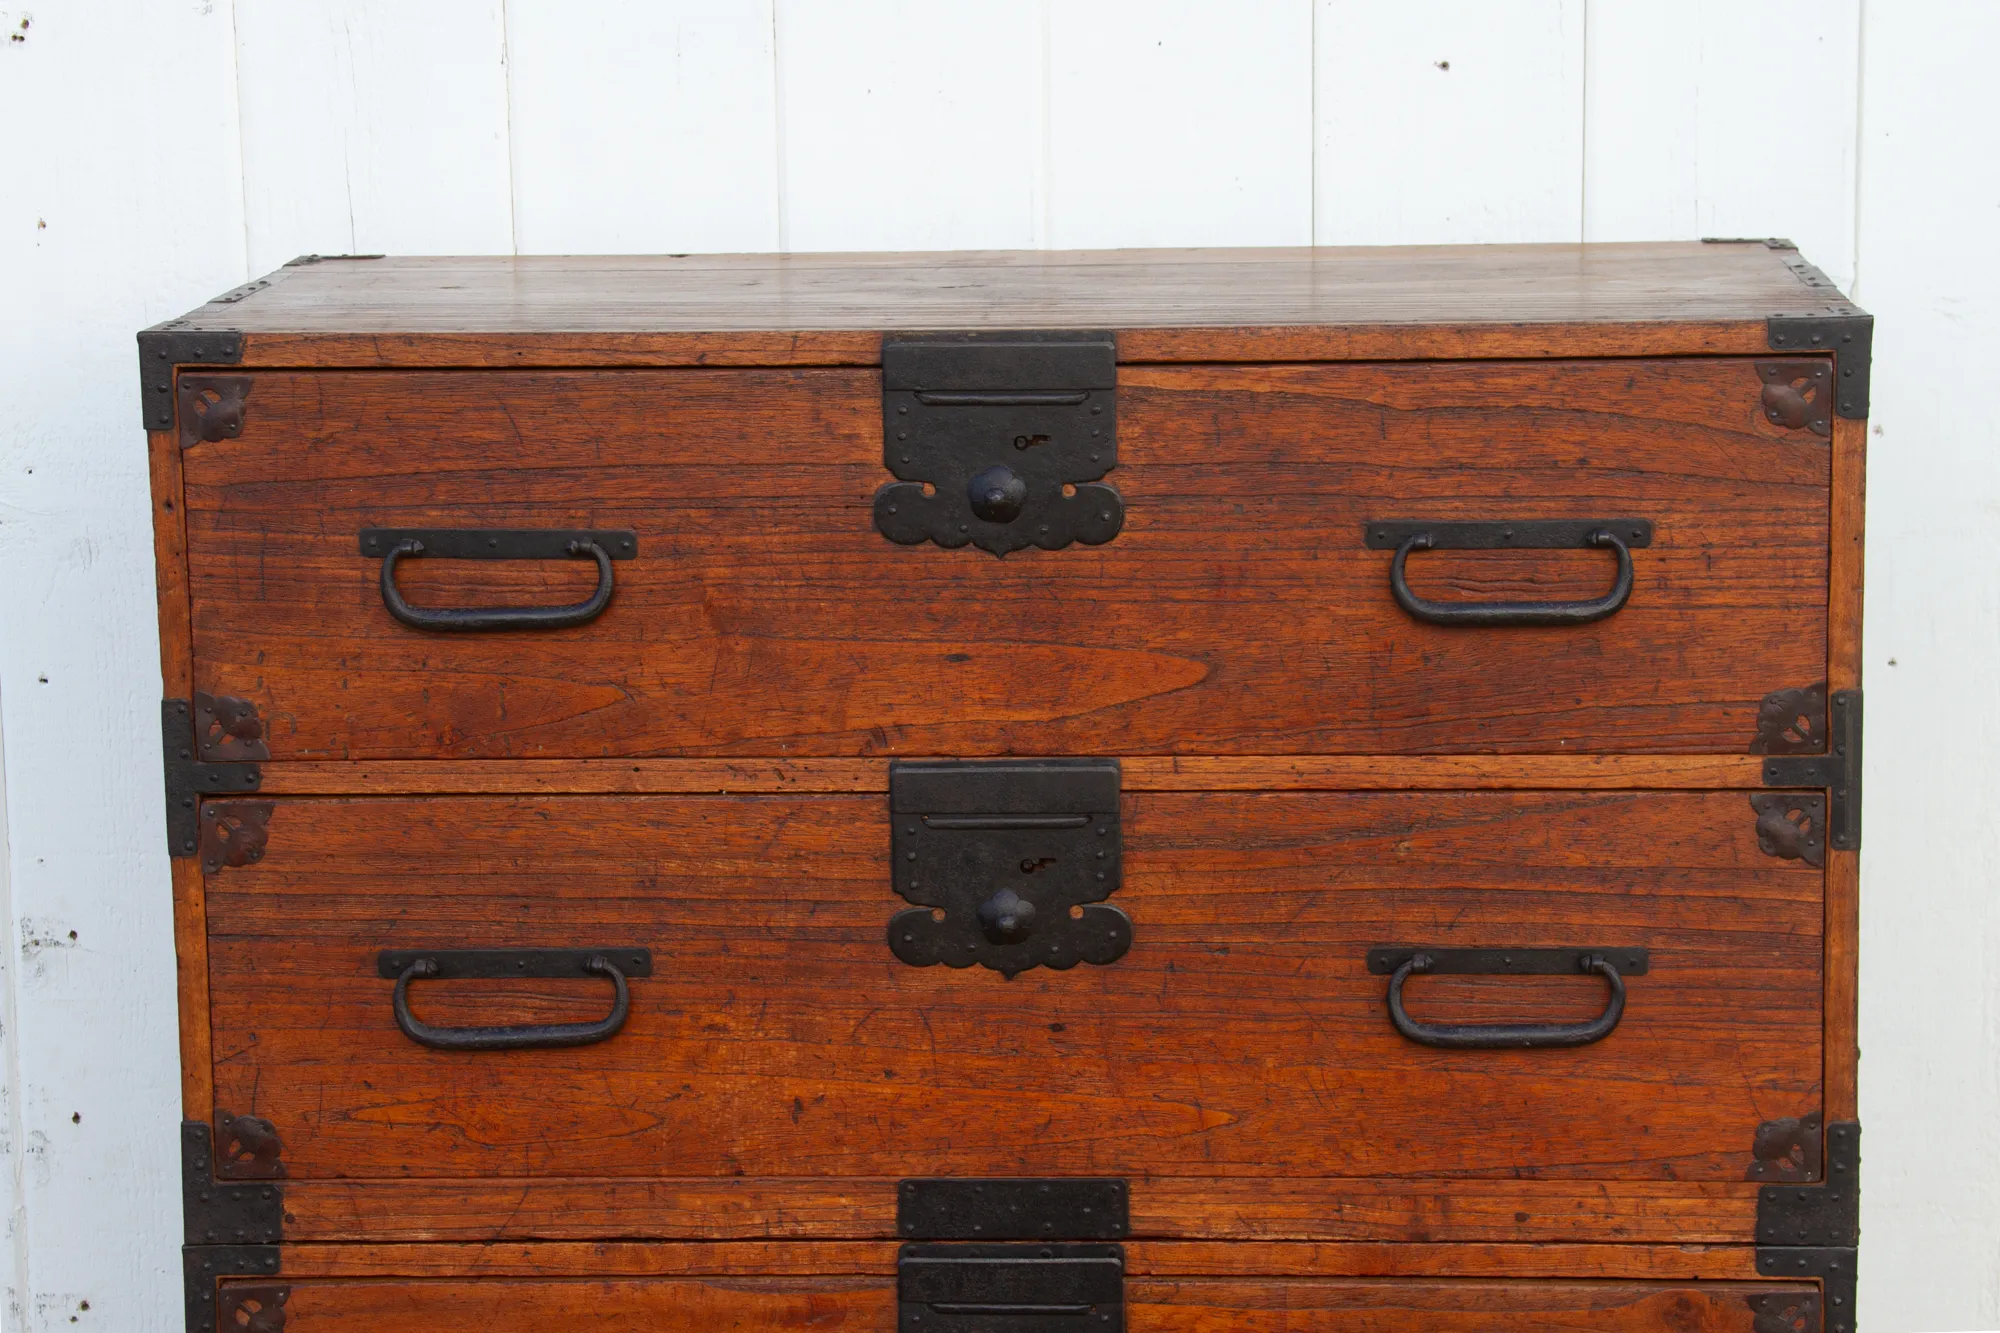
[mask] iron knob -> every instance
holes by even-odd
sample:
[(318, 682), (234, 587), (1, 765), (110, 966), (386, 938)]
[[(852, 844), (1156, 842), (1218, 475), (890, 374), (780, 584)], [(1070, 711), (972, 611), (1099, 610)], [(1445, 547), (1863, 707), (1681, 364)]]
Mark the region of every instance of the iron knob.
[(978, 517), (988, 522), (1001, 523), (1011, 522), (1022, 513), (1028, 493), (1027, 483), (1011, 469), (1002, 465), (995, 465), (975, 474), (968, 484), (968, 499), (971, 510)]
[(988, 940), (996, 944), (1017, 943), (1033, 933), (1036, 909), (1033, 903), (1019, 896), (1013, 889), (1003, 887), (986, 899), (978, 908), (977, 915), (982, 932)]

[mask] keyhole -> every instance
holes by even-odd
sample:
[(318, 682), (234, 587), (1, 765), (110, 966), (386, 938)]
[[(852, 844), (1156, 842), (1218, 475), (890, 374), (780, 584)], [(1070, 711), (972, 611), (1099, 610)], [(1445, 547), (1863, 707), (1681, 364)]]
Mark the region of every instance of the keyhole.
[(1044, 857), (1046, 858), (1024, 858), (1020, 863), (1021, 871), (1025, 874), (1031, 874), (1043, 868), (1055, 864), (1055, 858)]

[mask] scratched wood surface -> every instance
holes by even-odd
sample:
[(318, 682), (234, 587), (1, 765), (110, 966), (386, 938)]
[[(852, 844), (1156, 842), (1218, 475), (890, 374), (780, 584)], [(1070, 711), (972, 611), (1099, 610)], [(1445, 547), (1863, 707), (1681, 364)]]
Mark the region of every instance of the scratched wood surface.
[[(899, 1242), (887, 1239), (854, 1241), (524, 1242), (397, 1244), (284, 1244), (279, 1272), (284, 1278), (453, 1277), (472, 1272), (495, 1277), (590, 1277), (887, 1275), (896, 1272)], [(1127, 1240), (1122, 1243), (1128, 1275), (1203, 1276), (1440, 1277), (1701, 1279), (1755, 1279), (1754, 1251), (1742, 1246), (1607, 1244), (1299, 1244)]]
[(1824, 301), (1764, 246), (1675, 243), (1580, 246), (1575, 244), (1079, 251), (977, 250), (942, 253), (396, 257), (313, 264), (277, 270), (262, 290), (191, 312), (189, 326), (267, 333), (701, 332), (726, 349), (730, 333), (944, 328), (1144, 328), (1358, 324), (1742, 322), (1759, 326), (1771, 312), (1813, 313)]
[[(1539, 1333), (1560, 1327), (1606, 1333), (1753, 1333), (1764, 1297), (1801, 1296), (1807, 1288), (1764, 1282), (1691, 1284), (1408, 1279), (1312, 1279), (1255, 1277), (1127, 1280), (1127, 1328), (1168, 1333), (1317, 1333), (1330, 1328), (1380, 1333)], [(575, 1279), (509, 1277), (292, 1281), (282, 1306), (287, 1333), (504, 1333), (562, 1325), (656, 1330), (660, 1333), (714, 1333), (718, 1330), (871, 1330), (890, 1333), (898, 1327), (895, 1281), (888, 1276), (728, 1277), (724, 1276)], [(267, 1284), (230, 1283), (224, 1293), (253, 1293)]]
[[(1746, 1181), (1412, 1178), (1307, 1178), (1150, 1176), (1135, 1183), (1132, 1202), (1134, 1234), (1291, 1243), (1544, 1246), (1583, 1239), (1627, 1252), (1641, 1245), (1742, 1246), (1753, 1237), (1758, 1185)], [(593, 1242), (605, 1236), (724, 1241), (758, 1238), (894, 1237), (897, 1178), (806, 1177), (586, 1178), (480, 1177), (289, 1179), (285, 1187), (284, 1237), (292, 1241), (488, 1242), (498, 1239)], [(1605, 1269), (1623, 1275), (1652, 1275), (1651, 1270)]]
[[(879, 378), (863, 370), (256, 374), (241, 438), (188, 449), (185, 480), (196, 688), (252, 699), (269, 723), (273, 759), (1056, 753), (1745, 752), (1762, 695), (1825, 675), (1829, 449), (1824, 439), (1767, 422), (1752, 362), (1694, 361), (1246, 367), (1126, 367), (1119, 395), (1125, 531), (1109, 545), (1010, 555), (891, 544), (872, 529), (869, 502), (882, 482)], [(1389, 553), (1364, 549), (1363, 523), (1383, 517), (1496, 518), (1645, 517), (1657, 525), (1627, 608), (1594, 626), (1506, 630), (1427, 627), (1398, 610), (1387, 591)], [(365, 526), (629, 526), (639, 534), (639, 558), (616, 564), (617, 594), (601, 619), (569, 631), (439, 635), (391, 619), (355, 535)], [(1420, 594), (1474, 600), (1595, 597), (1610, 585), (1611, 559), (1601, 551), (1431, 552), (1410, 562)], [(405, 561), (402, 588), (419, 605), (504, 605), (579, 599), (595, 573), (578, 562)]]
[[(1126, 881), (1114, 900), (1134, 919), (1136, 943), (1115, 965), (1021, 974), (906, 967), (886, 951), (885, 921), (905, 904), (888, 890), (880, 799), (858, 796), (291, 799), (278, 802), (264, 859), (207, 877), (217, 1107), (273, 1120), (293, 1185), (409, 1179), (628, 1180), (821, 1178), (1068, 1173), (1258, 1180), (1289, 1176), (1727, 1184), (1738, 1190), (1694, 1207), (1732, 1220), (1717, 1240), (1746, 1236), (1751, 1138), (1759, 1122), (1819, 1106), (1821, 876), (1759, 853), (1744, 792), (1144, 793), (1125, 797)], [(1411, 1045), (1391, 1030), (1365, 949), (1387, 944), (1649, 946), (1655, 955), (1613, 1037), (1577, 1051), (1448, 1052)], [(382, 947), (649, 946), (656, 975), (633, 982), (632, 1018), (613, 1040), (573, 1050), (464, 1054), (423, 1050), (398, 1033), (373, 958)], [(1577, 1021), (1602, 1007), (1602, 984), (1591, 978), (1427, 978), (1410, 991), (1420, 1019)], [(419, 983), (413, 1005), (428, 1022), (471, 1025), (584, 1019), (604, 1009), (600, 982)], [(473, 1227), (499, 1228), (523, 1196), (472, 1190), (432, 1200)], [(887, 1224), (887, 1193), (825, 1203), (850, 1226)], [(1202, 1208), (1169, 1204), (1167, 1229), (1202, 1234)], [(1250, 1190), (1239, 1206), (1250, 1215), (1285, 1206)], [(1622, 1224), (1615, 1208), (1587, 1226), (1593, 1239)]]

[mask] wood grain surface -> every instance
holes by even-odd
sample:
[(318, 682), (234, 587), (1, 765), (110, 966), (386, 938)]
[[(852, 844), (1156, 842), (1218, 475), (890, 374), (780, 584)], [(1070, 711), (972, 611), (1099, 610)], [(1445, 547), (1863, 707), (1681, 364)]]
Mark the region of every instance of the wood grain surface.
[[(1128, 507), (1126, 530), (1107, 546), (1012, 555), (891, 545), (871, 528), (869, 499), (882, 481), (879, 382), (861, 370), (258, 374), (241, 439), (196, 445), (185, 457), (197, 687), (258, 703), (276, 760), (1049, 753), (1198, 754), (1571, 752), (1744, 753), (1764, 693), (1821, 679), (1826, 659), (1829, 448), (1821, 438), (1766, 422), (1749, 362), (1689, 361), (1126, 368), (1121, 374), (1119, 487)], [(1487, 630), (1424, 626), (1399, 611), (1387, 592), (1389, 554), (1362, 547), (1362, 523), (1383, 517), (1496, 518), (1648, 517), (1656, 543), (1637, 553), (1632, 603), (1605, 622), (1574, 628)], [(619, 563), (612, 607), (591, 625), (546, 633), (424, 634), (391, 620), (355, 535), (364, 526), (579, 526), (635, 528), (640, 557)], [(1411, 562), (1419, 593), (1468, 599), (1587, 598), (1609, 587), (1611, 561), (1600, 552), (1432, 552)], [(403, 590), (420, 605), (524, 604), (580, 598), (591, 570), (556, 562), (406, 561)]]
[[(1266, 790), (1643, 789), (1759, 786), (1764, 758), (1754, 755), (1690, 755), (1328, 756), (1132, 756), (1121, 760), (1122, 788), (1129, 791)], [(359, 795), (389, 792), (433, 794), (887, 792), (890, 763), (880, 759), (800, 759), (784, 760), (622, 759), (618, 760), (468, 760), (292, 761), (264, 767), (260, 793), (280, 795)]]
[[(1166, 1279), (1141, 1277), (1125, 1284), (1127, 1328), (1165, 1333), (1316, 1333), (1331, 1328), (1369, 1333), (1544, 1333), (1551, 1329), (1591, 1330), (1595, 1333), (1753, 1333), (1753, 1299), (1806, 1290), (1768, 1282), (1679, 1285), (1603, 1281), (1375, 1280), (1256, 1277)], [(291, 1282), (284, 1308), (286, 1333), (496, 1333), (580, 1326), (676, 1333), (714, 1333), (718, 1330), (837, 1330), (890, 1333), (897, 1328), (896, 1283), (885, 1276), (717, 1277), (550, 1279), (305, 1280)]]
[[(1598, 1244), (1532, 1244), (1230, 1243), (1134, 1240), (1123, 1242), (1128, 1275), (1211, 1276), (1259, 1275), (1340, 1277), (1459, 1276), (1534, 1278), (1756, 1279), (1754, 1252), (1746, 1246)], [(282, 1277), (456, 1277), (471, 1273), (494, 1277), (887, 1275), (895, 1273), (899, 1242), (873, 1241), (574, 1242), (379, 1244), (286, 1244), (280, 1253)]]
[[(1131, 1207), (1137, 1235), (1279, 1242), (1545, 1245), (1580, 1238), (1623, 1245), (1741, 1245), (1753, 1237), (1758, 1186), (1744, 1182), (1417, 1178), (1237, 1178), (1155, 1176), (1136, 1183)], [(284, 1235), (295, 1241), (483, 1242), (502, 1238), (592, 1242), (606, 1236), (724, 1241), (748, 1238), (889, 1238), (894, 1235), (896, 1178), (755, 1177), (657, 1178), (430, 1178), (289, 1180), (285, 1188)]]
[(1815, 314), (1830, 294), (1804, 285), (1784, 263), (1789, 254), (1754, 244), (1662, 243), (1083, 251), (516, 257), (394, 257), (289, 266), (267, 276), (260, 290), (195, 310), (182, 323), (187, 327), (287, 334), (697, 333), (726, 353), (735, 334), (870, 333), (885, 329), (994, 328), (1193, 329), (1362, 325), (1660, 324), (1678, 322), (1762, 325), (1770, 313)]
[[(867, 1177), (1092, 1173), (1189, 1179), (1189, 1197), (1163, 1188), (1161, 1235), (1207, 1224), (1306, 1236), (1219, 1217), (1202, 1178), (1245, 1181), (1236, 1210), (1277, 1220), (1288, 1205), (1259, 1182), (1289, 1177), (1736, 1185), (1688, 1204), (1712, 1223), (1691, 1240), (1747, 1237), (1751, 1138), (1759, 1122), (1819, 1106), (1821, 876), (1759, 853), (1743, 792), (1133, 793), (1125, 798), (1126, 881), (1113, 901), (1134, 919), (1136, 944), (1117, 964), (1019, 975), (902, 966), (885, 949), (884, 923), (903, 903), (887, 889), (881, 802), (860, 796), (287, 799), (278, 802), (265, 859), (207, 880), (217, 1103), (273, 1120), (285, 1144), (289, 1211), (310, 1210), (307, 1182), (329, 1182), (320, 1209), (338, 1209), (344, 1182), (494, 1179), (657, 1182), (656, 1212), (702, 1228), (733, 1225), (712, 1199), (672, 1205), (673, 1179), (744, 1177), (773, 1196), (751, 1212), (817, 1205), (774, 1179)], [(1363, 956), (1372, 943), (1644, 945), (1655, 953), (1611, 1039), (1574, 1051), (1449, 1052), (1414, 1046), (1392, 1032)], [(373, 956), (382, 947), (629, 946), (654, 950), (655, 976), (633, 982), (633, 1015), (619, 1036), (592, 1048), (481, 1054), (430, 1052), (398, 1034)], [(1412, 984), (1412, 1009), (1429, 1019), (1577, 1021), (1603, 1005), (1595, 979), (1448, 977)], [(420, 983), (414, 1007), (432, 1023), (571, 1021), (603, 1011), (602, 983)], [(496, 1237), (526, 1197), (507, 1189), (430, 1192), (434, 1212)], [(1489, 1240), (1568, 1228), (1514, 1196)], [(1387, 1200), (1377, 1234), (1427, 1240), (1422, 1205)], [(1570, 1239), (1610, 1238), (1642, 1223), (1588, 1203)], [(823, 1200), (831, 1216), (887, 1224), (884, 1186), (875, 1197)], [(1310, 1227), (1326, 1201), (1306, 1199), (1290, 1225)]]

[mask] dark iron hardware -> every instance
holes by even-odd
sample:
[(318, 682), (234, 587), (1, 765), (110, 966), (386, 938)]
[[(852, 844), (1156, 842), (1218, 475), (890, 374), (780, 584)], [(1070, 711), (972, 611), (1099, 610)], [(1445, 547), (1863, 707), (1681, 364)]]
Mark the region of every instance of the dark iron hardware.
[[(1859, 688), (1834, 691), (1829, 700), (1827, 753), (1819, 756), (1775, 755), (1763, 761), (1763, 781), (1768, 788), (1825, 788), (1826, 797), (1755, 793), (1749, 798), (1758, 815), (1759, 846), (1769, 854), (1802, 859), (1813, 866), (1823, 865), (1823, 849), (1858, 850), (1861, 844), (1862, 780), (1862, 692)], [(1777, 827), (1778, 822), (1791, 822), (1799, 831), (1794, 839)], [(1817, 839), (1817, 828), (1824, 828), (1824, 840)]]
[(197, 693), (193, 701), (169, 698), (162, 701), (162, 740), (167, 832), (170, 856), (195, 856), (201, 849), (202, 832), (197, 803), (203, 795), (255, 793), (262, 779), (257, 761), (269, 758), (261, 724), (248, 701)]
[(235, 1115), (227, 1110), (218, 1110), (213, 1159), (214, 1174), (220, 1180), (268, 1180), (285, 1178), (287, 1171), (281, 1159), (282, 1143), (271, 1121), (249, 1115)]
[(1822, 681), (1808, 686), (1783, 688), (1769, 693), (1760, 701), (1756, 722), (1756, 735), (1748, 750), (1754, 754), (1822, 754), (1826, 748), (1827, 709), (1826, 682)]
[(279, 1240), (282, 1215), (282, 1167), (276, 1159), (281, 1147), (268, 1121), (256, 1122), (269, 1132), (268, 1163), (261, 1168), (266, 1174), (258, 1179), (235, 1180), (226, 1178), (218, 1171), (210, 1125), (200, 1121), (183, 1121), (181, 1139), (185, 1243), (191, 1246), (274, 1244)]
[(239, 867), (260, 862), (268, 846), (270, 821), (275, 803), (268, 801), (210, 801), (201, 807), (200, 848), (202, 868), (205, 873), (214, 874), (226, 866)]
[[(228, 1279), (266, 1277), (279, 1273), (282, 1255), (277, 1244), (251, 1244), (247, 1245), (188, 1245), (183, 1247), (184, 1308), (186, 1333), (216, 1333), (225, 1328), (231, 1333), (240, 1333), (258, 1326), (220, 1323), (219, 1305), (229, 1309), (219, 1284)], [(263, 1330), (284, 1328), (282, 1299), (261, 1326)], [(271, 1284), (260, 1284), (247, 1290), (271, 1289)]]
[[(391, 1003), (399, 1029), (417, 1044), (440, 1050), (536, 1049), (588, 1045), (608, 1039), (621, 1029), (630, 1011), (627, 978), (652, 976), (651, 951), (633, 948), (553, 949), (383, 950), (378, 956), (378, 976), (396, 981)], [(601, 976), (614, 983), (614, 1004), (608, 1016), (596, 1022), (468, 1028), (435, 1027), (416, 1019), (408, 1007), (408, 989), (413, 980), (499, 979), (507, 977), (544, 979)]]
[[(611, 561), (632, 559), (636, 554), (636, 534), (626, 530), (383, 529), (363, 529), (358, 537), (361, 555), (382, 558), (380, 588), (385, 607), (399, 621), (414, 628), (438, 631), (481, 631), (564, 628), (585, 623), (603, 613), (612, 598), (614, 581)], [(580, 603), (544, 607), (419, 609), (406, 601), (395, 584), (395, 569), (402, 559), (424, 556), (449, 559), (488, 560), (542, 560), (592, 557), (597, 564), (598, 584), (591, 596)]]
[[(1654, 529), (1647, 519), (1619, 519), (1452, 522), (1417, 520), (1375, 520), (1364, 525), (1367, 548), (1394, 551), (1389, 574), (1392, 595), (1404, 611), (1419, 620), (1436, 625), (1481, 627), (1579, 625), (1607, 618), (1625, 605), (1633, 589), (1633, 571), (1630, 549), (1650, 547)], [(1616, 554), (1617, 572), (1612, 589), (1602, 597), (1578, 601), (1499, 602), (1443, 602), (1418, 597), (1407, 584), (1406, 565), (1411, 552), (1435, 550), (1563, 549), (1606, 548)]]
[(1118, 1244), (1053, 1244), (1027, 1245), (905, 1244), (898, 1253), (899, 1333), (1122, 1333), (1124, 1326), (1124, 1253)]
[(1801, 1117), (1780, 1119), (1761, 1123), (1753, 1136), (1753, 1161), (1746, 1174), (1746, 1179), (1798, 1183), (1820, 1180), (1823, 1153), (1822, 1114), (1816, 1111)]
[(873, 517), (878, 531), (897, 544), (975, 545), (998, 556), (1031, 546), (1054, 550), (1078, 542), (1101, 545), (1118, 535), (1124, 514), (1122, 498), (1100, 479), (1116, 465), (1116, 350), (1112, 335), (1100, 332), (948, 333), (883, 340), (884, 464), (897, 479), (876, 492)]
[(181, 375), (177, 384), (180, 445), (185, 449), (202, 442), (215, 442), (239, 437), (244, 423), (246, 401), (254, 383), (250, 376)]
[(1845, 1121), (1826, 1125), (1824, 1135), (1824, 1180), (1816, 1184), (1766, 1184), (1759, 1189), (1755, 1238), (1760, 1246), (1797, 1247), (1850, 1247), (1858, 1244), (1859, 1146), (1860, 1128), (1857, 1122)]
[(186, 321), (177, 320), (142, 331), (137, 335), (142, 395), (142, 421), (148, 431), (171, 431), (175, 425), (175, 384), (177, 368), (186, 365), (236, 365), (242, 360), (243, 334), (233, 330), (193, 331), (180, 326)]
[(1805, 429), (1824, 437), (1831, 435), (1833, 365), (1828, 359), (1809, 359), (1756, 362), (1755, 369), (1764, 386), (1760, 395), (1760, 404), (1768, 420), (1789, 429)]
[(1801, 283), (1824, 297), (1820, 312), (1812, 314), (1772, 314), (1767, 320), (1767, 342), (1772, 350), (1794, 353), (1832, 352), (1834, 381), (1833, 412), (1845, 419), (1864, 419), (1869, 412), (1873, 317), (1846, 300), (1827, 276), (1786, 245), (1784, 261)]
[(1753, 1315), (1752, 1333), (1820, 1333), (1823, 1327), (1821, 1293), (1816, 1289), (1799, 1287), (1782, 1292), (1755, 1294), (1744, 1298)]
[(890, 772), (892, 886), (917, 908), (896, 914), (888, 924), (888, 942), (896, 957), (911, 965), (986, 966), (1008, 977), (1038, 965), (1066, 970), (1080, 962), (1109, 964), (1127, 952), (1133, 935), (1129, 917), (1104, 901), (1121, 883), (1118, 761), (1108, 759), (892, 762)]
[(1757, 816), (1756, 835), (1760, 851), (1765, 855), (1799, 861), (1818, 869), (1825, 865), (1826, 823), (1826, 797), (1816, 793), (1771, 792), (1750, 794), (1749, 801)]
[(1118, 1240), (1129, 1235), (1129, 1188), (1123, 1179), (1050, 1178), (1000, 1179), (928, 1178), (901, 1181), (898, 1192), (898, 1235), (911, 1240)]
[(231, 1333), (281, 1333), (285, 1325), (284, 1306), (290, 1296), (290, 1286), (280, 1284), (251, 1284), (234, 1283), (220, 1287), (219, 1294), (218, 1319), (220, 1328)]
[[(1807, 1333), (1854, 1333), (1858, 1258), (1856, 1247), (1758, 1247), (1756, 1257), (1758, 1273), (1773, 1278), (1820, 1279), (1819, 1301), (1798, 1301)], [(1751, 1301), (1760, 1320), (1752, 1325), (1757, 1333), (1766, 1333), (1767, 1328), (1784, 1333), (1794, 1333), (1800, 1324), (1777, 1322), (1781, 1309), (1799, 1298), (1769, 1298), (1764, 1302)], [(1821, 1303), (1824, 1307), (1823, 1320), (1816, 1322), (1810, 1316), (1820, 1313)]]
[[(1404, 1037), (1424, 1045), (1453, 1049), (1569, 1048), (1594, 1043), (1611, 1034), (1621, 1019), (1625, 1002), (1624, 976), (1644, 975), (1649, 969), (1649, 951), (1635, 948), (1436, 949), (1416, 947), (1380, 947), (1369, 950), (1367, 961), (1371, 974), (1392, 976), (1386, 999), (1391, 1022)], [(1437, 1025), (1418, 1022), (1408, 1014), (1401, 996), (1410, 975), (1485, 974), (1524, 975), (1566, 975), (1580, 972), (1602, 976), (1610, 986), (1607, 1005), (1599, 1017), (1586, 1023)]]

